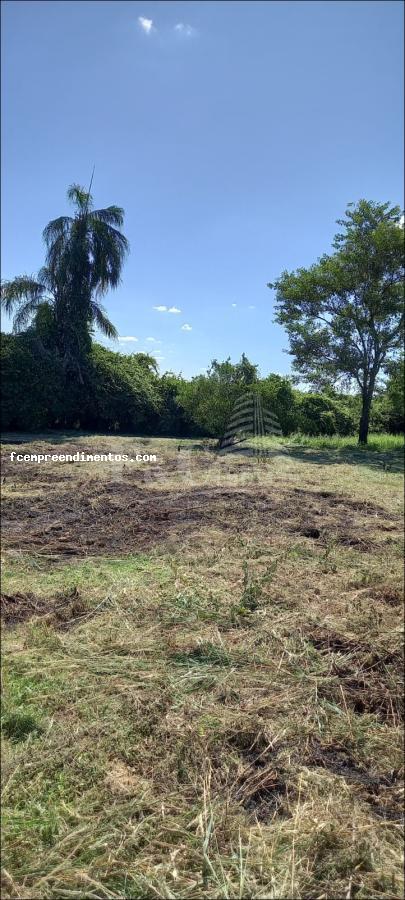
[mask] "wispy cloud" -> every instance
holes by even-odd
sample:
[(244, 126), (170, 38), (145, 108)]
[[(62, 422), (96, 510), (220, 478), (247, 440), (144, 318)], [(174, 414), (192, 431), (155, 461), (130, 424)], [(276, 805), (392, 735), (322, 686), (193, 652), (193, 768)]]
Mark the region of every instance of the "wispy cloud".
[(232, 303), (231, 306), (234, 308), (236, 308), (237, 304), (236, 303)]
[(254, 309), (256, 308), (255, 305), (249, 305), (248, 308), (250, 309)]
[(138, 340), (138, 338), (134, 336), (118, 336), (118, 341), (123, 342), (137, 342)]
[(181, 330), (186, 331), (190, 331), (192, 330), (192, 326), (188, 325), (190, 324), (185, 323), (185, 324), (181, 326)]
[(154, 343), (156, 344), (160, 344), (161, 342), (161, 341), (156, 339), (153, 337), (147, 337), (146, 340), (146, 342)]
[(178, 34), (184, 37), (190, 38), (196, 34), (196, 29), (192, 26), (188, 24), (180, 22), (174, 26), (174, 31)]
[(140, 27), (143, 31), (144, 33), (148, 35), (150, 34), (152, 30), (155, 30), (153, 23), (153, 20), (140, 16), (138, 17), (138, 22)]
[(173, 306), (168, 309), (169, 314), (170, 313), (175, 314), (179, 314), (181, 313), (181, 309), (178, 308), (174, 306)]
[(161, 312), (165, 312), (169, 309), (168, 308), (166, 305), (159, 305), (157, 306), (153, 306), (153, 309), (158, 311)]

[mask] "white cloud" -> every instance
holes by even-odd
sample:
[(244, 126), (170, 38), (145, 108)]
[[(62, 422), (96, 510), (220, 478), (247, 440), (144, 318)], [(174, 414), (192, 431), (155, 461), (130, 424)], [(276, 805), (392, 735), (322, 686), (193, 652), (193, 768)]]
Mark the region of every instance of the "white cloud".
[(174, 31), (178, 34), (185, 37), (193, 37), (196, 33), (196, 29), (191, 26), (191, 25), (180, 22), (174, 26)]
[(248, 308), (250, 309), (254, 309), (256, 308), (255, 305), (249, 305)]
[(186, 331), (190, 331), (192, 330), (192, 326), (188, 325), (190, 324), (185, 323), (185, 324), (181, 326), (181, 330)]
[(154, 343), (156, 344), (160, 344), (161, 342), (161, 341), (156, 339), (153, 337), (147, 337), (146, 340), (146, 342)]
[(231, 305), (234, 309), (237, 305), (236, 303), (232, 303)]
[(133, 336), (118, 336), (118, 341), (123, 342), (137, 342), (138, 340), (138, 338)]
[(169, 309), (166, 305), (158, 305), (160, 306), (155, 306), (152, 308), (160, 312), (166, 312), (174, 314), (178, 314), (181, 313), (181, 309), (178, 308), (172, 305)]
[(140, 16), (138, 18), (138, 22), (141, 28), (144, 32), (145, 34), (149, 35), (154, 28), (153, 24), (153, 20), (145, 18), (146, 17)]

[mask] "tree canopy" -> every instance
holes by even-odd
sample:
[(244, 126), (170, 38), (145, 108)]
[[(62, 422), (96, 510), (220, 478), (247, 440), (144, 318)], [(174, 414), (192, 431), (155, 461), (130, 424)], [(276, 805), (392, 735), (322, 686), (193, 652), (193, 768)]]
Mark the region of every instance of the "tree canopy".
[(402, 344), (404, 324), (403, 297), (404, 263), (404, 234), (400, 222), (401, 208), (361, 200), (357, 205), (349, 204), (344, 219), (337, 222), (343, 228), (335, 237), (333, 244), (334, 253), (322, 256), (313, 266), (292, 272), (284, 271), (276, 281), (267, 285), (276, 290), (276, 321), (285, 326), (290, 339), (290, 351), (294, 358), (293, 367), (318, 389), (326, 384), (357, 385), (363, 401), (359, 427), (359, 442), (367, 442), (371, 405), (379, 373), (387, 368)]

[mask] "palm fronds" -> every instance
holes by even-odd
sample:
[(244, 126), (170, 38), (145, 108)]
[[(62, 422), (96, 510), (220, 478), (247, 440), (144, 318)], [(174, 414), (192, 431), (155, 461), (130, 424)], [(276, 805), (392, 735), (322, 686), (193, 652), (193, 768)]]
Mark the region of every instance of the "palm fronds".
[(103, 223), (117, 227), (117, 228), (122, 227), (124, 220), (124, 210), (121, 208), (114, 205), (103, 209), (92, 211), (92, 218), (96, 219)]
[[(49, 222), (43, 232), (43, 237), (46, 248), (46, 262), (38, 276), (22, 276), (3, 284), (1, 288), (1, 303), (6, 313), (15, 313), (14, 330), (19, 331), (26, 327), (37, 311), (40, 303), (47, 302), (53, 305), (58, 338), (64, 353), (68, 351), (79, 358), (81, 351), (78, 343), (85, 347), (89, 329), (94, 322), (107, 337), (116, 338), (118, 333), (98, 301), (108, 290), (118, 286), (124, 261), (129, 249), (129, 243), (120, 230), (124, 219), (124, 210), (115, 205), (104, 209), (92, 210), (92, 195), (78, 184), (71, 184), (66, 195), (76, 208), (75, 216), (61, 216)], [(71, 336), (82, 334), (79, 342)]]
[(15, 308), (26, 304), (35, 302), (37, 304), (45, 299), (46, 285), (32, 276), (24, 275), (19, 276), (12, 280), (3, 281), (1, 285), (1, 305), (3, 309), (7, 314), (11, 314)]
[(67, 196), (70, 201), (77, 207), (80, 213), (86, 212), (91, 208), (92, 200), (92, 195), (79, 185), (75, 183), (69, 187), (67, 192)]
[(43, 231), (43, 238), (48, 250), (58, 239), (66, 239), (69, 233), (73, 220), (71, 217), (66, 216), (62, 216), (48, 223), (48, 224)]
[(91, 320), (100, 330), (104, 334), (109, 338), (116, 339), (118, 336), (118, 332), (114, 325), (108, 318), (102, 306), (96, 302), (92, 301), (90, 305)]
[(128, 241), (119, 231), (107, 224), (91, 216), (89, 232), (92, 258), (91, 286), (101, 296), (110, 288), (116, 288), (119, 283), (123, 263), (129, 248)]

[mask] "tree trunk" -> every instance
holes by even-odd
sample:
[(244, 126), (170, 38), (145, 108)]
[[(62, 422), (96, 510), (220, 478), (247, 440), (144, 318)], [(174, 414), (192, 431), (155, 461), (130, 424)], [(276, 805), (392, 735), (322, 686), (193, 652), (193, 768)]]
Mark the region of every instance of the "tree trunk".
[(369, 398), (363, 396), (362, 401), (362, 408), (359, 429), (359, 434), (358, 443), (366, 445), (368, 437), (369, 425), (370, 408), (371, 404)]
[(368, 440), (369, 424), (373, 390), (374, 385), (369, 385), (367, 389), (362, 394), (362, 406), (359, 430), (359, 435), (358, 444), (366, 445)]

